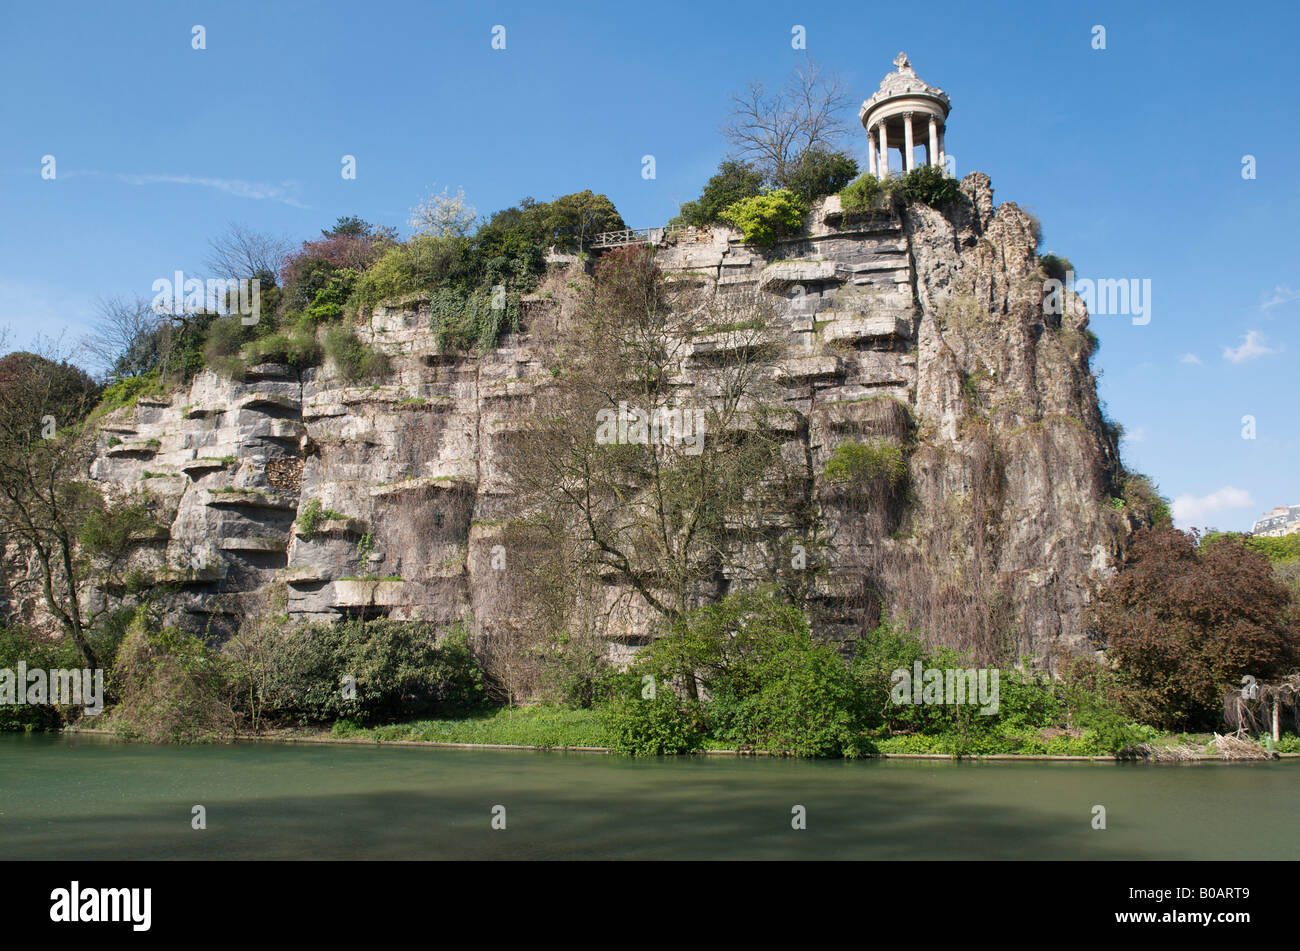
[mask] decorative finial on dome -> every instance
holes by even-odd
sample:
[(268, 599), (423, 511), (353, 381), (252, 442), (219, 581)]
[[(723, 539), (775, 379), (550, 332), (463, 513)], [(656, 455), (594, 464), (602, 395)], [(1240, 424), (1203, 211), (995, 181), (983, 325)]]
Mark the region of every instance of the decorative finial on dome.
[(900, 73), (911, 67), (910, 61), (905, 53), (900, 51), (897, 57), (893, 61), (893, 63), (897, 68)]

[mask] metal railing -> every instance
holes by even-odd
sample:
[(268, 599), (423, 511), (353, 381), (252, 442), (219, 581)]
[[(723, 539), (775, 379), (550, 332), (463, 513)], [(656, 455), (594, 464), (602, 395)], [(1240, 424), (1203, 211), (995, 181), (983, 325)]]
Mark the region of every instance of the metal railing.
[(629, 229), (600, 233), (593, 236), (588, 246), (592, 249), (610, 248), (638, 244), (660, 245), (671, 239), (690, 241), (708, 240), (710, 233), (707, 228), (703, 229), (692, 226), (670, 228), (666, 227)]
[(664, 227), (657, 228), (629, 229), (600, 233), (595, 235), (590, 246), (594, 248), (606, 248), (645, 243), (650, 244), (657, 244), (662, 242), (666, 232)]

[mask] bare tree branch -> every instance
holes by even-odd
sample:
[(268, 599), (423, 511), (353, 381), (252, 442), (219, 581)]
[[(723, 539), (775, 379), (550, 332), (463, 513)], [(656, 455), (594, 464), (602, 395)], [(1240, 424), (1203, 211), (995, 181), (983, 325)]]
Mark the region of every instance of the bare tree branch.
[(115, 296), (96, 300), (97, 315), (92, 326), (92, 332), (81, 340), (81, 350), (98, 369), (110, 372), (121, 358), (140, 347), (141, 343), (158, 329), (161, 319), (151, 308), (150, 302), (141, 297), (129, 298)]
[(247, 279), (266, 274), (273, 275), (277, 281), (285, 263), (296, 247), (293, 241), (283, 237), (254, 231), (246, 226), (231, 222), (223, 233), (209, 241), (209, 252), (203, 263), (216, 276), (222, 278)]
[(847, 130), (843, 115), (851, 100), (847, 84), (838, 74), (828, 72), (808, 59), (794, 70), (781, 88), (771, 91), (758, 82), (751, 83), (742, 91), (731, 96), (732, 106), (729, 120), (722, 126), (722, 134), (737, 150), (738, 156), (749, 160), (775, 184), (784, 185), (809, 149), (836, 150), (842, 143)]

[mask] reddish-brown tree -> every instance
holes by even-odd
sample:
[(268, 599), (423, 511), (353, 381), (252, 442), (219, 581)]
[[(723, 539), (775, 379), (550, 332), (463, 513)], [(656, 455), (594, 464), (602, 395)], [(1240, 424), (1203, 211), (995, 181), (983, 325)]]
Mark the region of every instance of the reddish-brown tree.
[(1203, 544), (1197, 534), (1149, 527), (1134, 535), (1123, 567), (1102, 591), (1093, 609), (1095, 623), (1106, 639), (1107, 652), (1125, 686), (1124, 698), (1129, 714), (1145, 723), (1175, 729), (1218, 726), (1224, 688), (1239, 684), (1246, 674), (1265, 680), (1289, 671), (1300, 661), (1300, 634), (1289, 612), (1290, 594), (1276, 579), (1264, 556), (1246, 548), (1238, 538), (1222, 537)]

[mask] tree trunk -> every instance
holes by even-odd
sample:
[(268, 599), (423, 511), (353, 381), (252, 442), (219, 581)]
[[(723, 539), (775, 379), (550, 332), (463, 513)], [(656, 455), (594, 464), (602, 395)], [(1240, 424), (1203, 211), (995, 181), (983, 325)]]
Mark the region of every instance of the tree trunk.
[(98, 659), (86, 638), (79, 600), (79, 594), (73, 562), (71, 541), (66, 538), (60, 538), (62, 560), (69, 600), (68, 607), (68, 628), (74, 643), (90, 668), (95, 669), (99, 667)]

